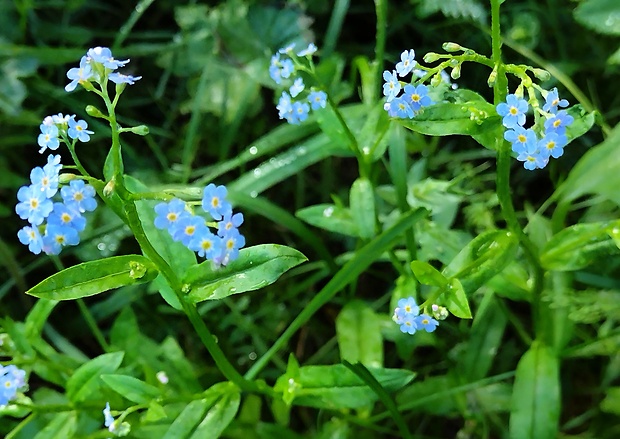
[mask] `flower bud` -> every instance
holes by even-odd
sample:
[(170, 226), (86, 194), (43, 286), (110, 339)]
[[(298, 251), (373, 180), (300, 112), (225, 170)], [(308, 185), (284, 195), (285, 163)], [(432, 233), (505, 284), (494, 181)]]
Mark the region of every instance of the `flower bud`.
[(450, 75), (452, 79), (456, 80), (456, 79), (460, 78), (461, 70), (461, 64), (460, 64), (455, 67), (452, 70)]
[(87, 105), (86, 110), (87, 114), (93, 117), (107, 119), (107, 116), (101, 112), (98, 108), (92, 105)]
[(59, 175), (59, 183), (62, 184), (67, 184), (71, 181), (77, 178), (78, 178), (78, 176), (73, 174), (67, 173), (63, 173)]
[(145, 136), (150, 133), (149, 132), (149, 128), (145, 125), (141, 125), (134, 127), (126, 129), (128, 130), (128, 131), (141, 136)]
[(447, 52), (454, 52), (464, 50), (464, 48), (458, 44), (457, 43), (449, 42), (445, 42), (442, 46), (443, 50)]
[(497, 66), (495, 66), (492, 71), (488, 78), (487, 83), (489, 87), (493, 87), (494, 86), (497, 79), (497, 73), (498, 75)]
[(103, 194), (108, 197), (112, 195), (115, 189), (115, 181), (112, 179), (106, 184), (103, 190)]
[(436, 53), (432, 52), (429, 52), (423, 56), (425, 57), (423, 58), (426, 63), (431, 63), (437, 61), (439, 58), (440, 60), (440, 55)]
[(550, 79), (551, 78), (551, 74), (546, 70), (537, 68), (533, 68), (532, 71), (533, 73), (536, 77), (537, 78), (542, 81), (546, 81)]

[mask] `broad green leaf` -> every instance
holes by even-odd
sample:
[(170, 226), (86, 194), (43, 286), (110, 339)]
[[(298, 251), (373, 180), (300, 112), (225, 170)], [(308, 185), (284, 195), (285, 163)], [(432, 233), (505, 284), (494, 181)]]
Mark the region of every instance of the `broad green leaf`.
[[(177, 273), (183, 273), (191, 266), (196, 265), (196, 254), (181, 243), (173, 240), (170, 234), (167, 230), (160, 230), (155, 227), (154, 222), (156, 215), (153, 207), (160, 202), (153, 200), (136, 201), (136, 208), (144, 233), (155, 249), (171, 267)], [(176, 295), (168, 285), (161, 274), (156, 280), (155, 283), (163, 297), (170, 305), (177, 309), (181, 309), (181, 306)], [(148, 192), (149, 190), (142, 182), (130, 176), (125, 176), (125, 181), (127, 188), (133, 192)]]
[(542, 266), (548, 270), (569, 271), (581, 269), (601, 258), (619, 254), (618, 246), (609, 234), (620, 227), (620, 221), (607, 222), (579, 224), (566, 228), (554, 236), (545, 246), (540, 256)]
[(350, 191), (350, 204), (351, 214), (358, 228), (360, 237), (364, 239), (371, 239), (375, 234), (375, 202), (373, 186), (369, 180), (365, 178), (358, 178), (352, 185)]
[[(298, 377), (292, 377), (286, 374), (278, 378), (275, 389), (281, 391), (287, 389), (294, 394), (293, 404), (326, 409), (334, 409), (357, 408), (366, 406), (377, 400), (377, 395), (355, 374), (345, 366), (340, 364), (325, 366), (305, 366), (300, 368)], [(402, 388), (414, 378), (415, 373), (407, 370), (396, 369), (368, 368), (376, 380), (389, 392), (393, 392)]]
[(30, 289), (26, 293), (43, 299), (56, 300), (71, 300), (90, 296), (113, 289), (128, 285), (132, 285), (152, 281), (158, 273), (156, 266), (146, 257), (137, 255), (117, 256), (83, 263), (63, 270), (51, 276)]
[(101, 374), (101, 379), (107, 386), (127, 399), (138, 404), (146, 404), (160, 396), (161, 394), (160, 389), (134, 377), (125, 375), (115, 374)]
[(49, 423), (40, 431), (35, 435), (33, 439), (64, 439), (74, 437), (77, 432), (77, 414), (74, 410), (69, 412), (56, 413)]
[(615, 0), (586, 0), (579, 3), (574, 12), (574, 16), (577, 21), (583, 25), (597, 32), (608, 35), (620, 35), (620, 4)]
[(351, 363), (361, 363), (366, 366), (371, 367), (383, 367), (383, 342), (381, 332), (381, 323), (374, 311), (365, 303), (359, 300), (355, 300), (347, 303), (341, 311), (336, 319), (336, 331), (341, 360), (345, 360)]
[(283, 273), (307, 260), (303, 254), (292, 248), (285, 246), (273, 244), (265, 244), (246, 248), (240, 250), (238, 259), (230, 262), (227, 266), (214, 269), (211, 261), (206, 261), (201, 264), (192, 267), (187, 271), (184, 281), (190, 287), (189, 299), (195, 302), (220, 299), (228, 296), (258, 289), (271, 284), (277, 280)]
[(454, 103), (439, 103), (426, 108), (415, 116), (413, 119), (397, 119), (398, 123), (413, 131), (423, 134), (436, 136), (455, 135), (480, 135), (488, 131), (492, 131), (496, 130), (501, 118), (496, 112), (494, 106), (488, 103), (479, 101), (474, 102)]
[(472, 316), (466, 293), (461, 283), (456, 277), (450, 280), (450, 284), (443, 295), (446, 308), (455, 316), (464, 319), (470, 319)]
[(494, 292), (489, 292), (484, 297), (478, 308), (472, 325), (471, 332), (467, 345), (462, 355), (458, 359), (458, 372), (471, 382), (473, 382), (486, 377), (491, 367), (492, 362), (501, 346), (502, 340), (507, 322), (506, 316), (498, 304)]
[(302, 220), (316, 227), (333, 232), (355, 237), (359, 237), (359, 231), (350, 209), (330, 204), (320, 204), (298, 210), (295, 215)]
[(536, 340), (522, 357), (517, 366), (513, 390), (510, 420), (510, 439), (554, 438), (558, 435), (561, 404), (559, 370), (559, 360), (549, 348)]
[(620, 387), (611, 387), (606, 390), (606, 395), (600, 405), (601, 410), (605, 412), (620, 416)]
[(160, 404), (153, 400), (149, 402), (147, 413), (146, 412), (144, 420), (150, 423), (158, 421), (167, 418), (167, 415), (165, 410)]
[(436, 269), (428, 263), (423, 261), (416, 261), (411, 262), (410, 266), (416, 278), (421, 284), (442, 287), (448, 286), (449, 280)]
[(240, 392), (237, 390), (223, 394), (220, 398), (207, 412), (204, 418), (192, 435), (190, 439), (196, 439), (219, 438), (222, 433), (235, 417), (239, 409), (240, 403)]
[(518, 240), (513, 233), (501, 230), (494, 230), (483, 233), (474, 239), (444, 268), (443, 273), (445, 277), (454, 277), (459, 279), (466, 294), (470, 295), (505, 268), (514, 258), (518, 245)]
[(113, 373), (119, 368), (124, 356), (124, 352), (115, 352), (101, 355), (91, 360), (78, 368), (69, 379), (66, 386), (66, 394), (68, 399), (74, 403), (84, 401), (92, 397), (100, 388), (100, 376), (103, 374), (109, 374)]
[(562, 202), (569, 202), (587, 194), (593, 194), (600, 195), (620, 205), (620, 193), (617, 189), (620, 185), (620, 154), (617, 154), (617, 147), (620, 142), (620, 125), (617, 125), (612, 131), (607, 139), (599, 145), (588, 150), (572, 169), (565, 180), (556, 191), (554, 196), (559, 198)]
[(207, 399), (194, 400), (188, 403), (187, 405), (179, 415), (173, 422), (168, 429), (162, 439), (184, 439), (189, 438), (196, 425), (202, 420), (207, 409), (212, 404), (215, 397)]

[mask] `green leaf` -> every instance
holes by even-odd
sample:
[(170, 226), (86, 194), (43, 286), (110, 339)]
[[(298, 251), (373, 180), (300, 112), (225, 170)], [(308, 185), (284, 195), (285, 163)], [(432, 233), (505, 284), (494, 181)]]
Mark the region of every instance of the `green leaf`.
[(617, 189), (620, 185), (620, 154), (617, 154), (617, 146), (620, 142), (620, 124), (612, 130), (608, 138), (599, 145), (589, 149), (572, 169), (567, 178), (556, 191), (554, 195), (564, 202), (569, 202), (581, 196), (588, 194), (600, 195), (620, 206), (620, 193)]
[(510, 439), (553, 438), (557, 437), (559, 428), (558, 424), (561, 407), (559, 372), (559, 360), (548, 347), (536, 340), (522, 357), (517, 366), (513, 390), (510, 420)]
[(160, 389), (134, 377), (125, 375), (115, 374), (105, 374), (100, 376), (104, 383), (113, 390), (125, 398), (137, 404), (146, 404), (160, 396), (161, 394)]
[(370, 112), (367, 113), (367, 117), (363, 126), (358, 136), (358, 145), (363, 156), (366, 161), (369, 159), (365, 158), (369, 156), (371, 161), (376, 161), (384, 157), (384, 154), (388, 146), (388, 136), (386, 135), (391, 122), (389, 117), (383, 106), (383, 102), (379, 101)]
[(358, 362), (370, 367), (383, 367), (383, 342), (381, 332), (381, 323), (374, 311), (365, 302), (358, 300), (354, 300), (347, 303), (341, 311), (336, 319), (336, 331), (340, 354), (341, 359), (354, 363)]
[(608, 35), (620, 35), (620, 4), (615, 0), (589, 0), (580, 2), (574, 12), (574, 16), (577, 21), (583, 25), (597, 32)]
[(569, 143), (589, 131), (595, 123), (595, 113), (593, 112), (587, 113), (581, 104), (576, 104), (567, 109), (567, 113), (574, 118), (573, 123), (566, 127), (566, 133)]
[(82, 263), (61, 271), (44, 280), (25, 293), (44, 299), (57, 300), (71, 300), (90, 296), (124, 286), (148, 282), (154, 279), (158, 272), (156, 267), (148, 258), (137, 255), (118, 256)]
[(219, 400), (209, 409), (201, 423), (197, 427), (191, 437), (193, 439), (218, 438), (235, 417), (239, 409), (240, 403), (240, 395), (239, 390), (223, 394)]
[[(300, 368), (298, 377), (293, 377), (286, 374), (277, 379), (275, 390), (281, 390), (287, 389), (292, 392), (294, 396), (293, 403), (297, 405), (326, 409), (360, 408), (369, 405), (378, 399), (375, 392), (365, 384), (363, 380), (345, 366), (340, 364), (325, 366), (305, 366)], [(409, 370), (374, 368), (368, 367), (369, 371), (386, 391), (393, 392), (402, 388), (414, 378), (415, 374)]]
[(203, 418), (206, 411), (213, 402), (214, 396), (212, 400), (203, 399), (191, 401), (182, 411), (169, 427), (162, 439), (184, 439), (190, 437), (193, 429)]
[(64, 439), (74, 437), (77, 430), (77, 413), (73, 411), (68, 412), (56, 413), (49, 423), (32, 438), (34, 439)]
[(359, 236), (363, 239), (371, 239), (375, 234), (375, 202), (373, 186), (369, 180), (365, 178), (358, 178), (351, 187), (350, 192), (350, 203), (351, 213), (359, 231)]
[(124, 356), (124, 352), (115, 352), (101, 355), (91, 360), (78, 368), (69, 379), (66, 386), (66, 394), (68, 399), (74, 403), (84, 401), (92, 397), (100, 388), (100, 375), (113, 373), (119, 368)]
[(211, 260), (192, 267), (187, 271), (184, 282), (190, 286), (189, 299), (195, 302), (220, 299), (228, 296), (258, 289), (271, 284), (277, 280), (283, 273), (307, 260), (303, 254), (293, 248), (274, 244), (265, 244), (241, 249), (238, 258), (227, 265), (214, 270)]
[(457, 317), (464, 319), (471, 319), (472, 316), (466, 293), (461, 283), (456, 277), (450, 280), (450, 286), (444, 294), (445, 305), (450, 312)]
[(330, 204), (320, 204), (298, 210), (295, 215), (302, 220), (316, 227), (332, 232), (354, 237), (359, 237), (359, 231), (356, 223), (354, 222), (352, 213), (350, 209)]
[[(136, 208), (144, 233), (155, 249), (166, 261), (176, 273), (183, 273), (191, 266), (195, 265), (197, 262), (195, 253), (181, 243), (173, 240), (170, 234), (167, 230), (160, 230), (155, 227), (154, 222), (156, 215), (154, 208), (158, 202), (153, 200), (141, 200), (136, 202)], [(172, 306), (177, 309), (182, 308), (175, 293), (168, 285), (161, 274), (156, 280), (155, 284), (165, 300)], [(125, 181), (127, 188), (133, 192), (148, 192), (149, 190), (142, 182), (130, 176), (125, 176)]]
[(505, 268), (515, 257), (518, 245), (518, 240), (511, 231), (495, 230), (486, 232), (473, 239), (443, 270), (444, 277), (454, 277), (459, 279), (466, 294), (470, 295)]
[(540, 256), (541, 263), (547, 270), (572, 271), (586, 267), (598, 259), (619, 254), (619, 248), (610, 234), (620, 226), (620, 221), (580, 224), (568, 227), (552, 237), (545, 246)]
[(600, 407), (603, 412), (610, 413), (615, 415), (620, 416), (620, 387), (611, 387), (606, 390), (606, 395), (603, 401), (601, 402)]
[(426, 108), (415, 116), (413, 119), (396, 119), (396, 121), (411, 130), (422, 134), (436, 136), (455, 135), (480, 135), (488, 131), (496, 130), (501, 118), (496, 112), (493, 105), (486, 102), (474, 101), (475, 102), (453, 103), (439, 103)]
[(27, 338), (39, 337), (48, 317), (59, 302), (54, 300), (39, 299), (28, 314), (25, 321)]
[(426, 285), (438, 286), (439, 287), (444, 287), (448, 285), (449, 281), (447, 278), (436, 269), (428, 263), (423, 261), (416, 261), (411, 262), (410, 266), (415, 276), (419, 283)]

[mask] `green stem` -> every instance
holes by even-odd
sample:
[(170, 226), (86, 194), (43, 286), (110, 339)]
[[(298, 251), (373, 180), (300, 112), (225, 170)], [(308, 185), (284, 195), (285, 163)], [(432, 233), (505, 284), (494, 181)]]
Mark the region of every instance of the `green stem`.
[(77, 299), (77, 303), (81, 313), (88, 326), (92, 332), (104, 352), (108, 352), (109, 346), (107, 343), (92, 314), (86, 305), (83, 299)]
[[(530, 239), (526, 236), (518, 221), (511, 198), (510, 179), (511, 151), (509, 143), (502, 138), (496, 139), (497, 159), (496, 184), (497, 194), (502, 213), (509, 230), (516, 234), (520, 241), (526, 257), (533, 271), (532, 303), (534, 315), (534, 321), (538, 322), (540, 299), (543, 283), (544, 272), (539, 262), (537, 249)], [(494, 85), (494, 105), (505, 101), (507, 93), (507, 79), (505, 67), (501, 58), (500, 8), (501, 0), (491, 0), (492, 20), (492, 58), (497, 75)]]
[(376, 30), (375, 61), (375, 78), (376, 84), (373, 88), (374, 93), (381, 88), (382, 74), (382, 69), (385, 56), (386, 35), (387, 23), (387, 12), (388, 4), (387, 0), (375, 0), (375, 7), (377, 19)]

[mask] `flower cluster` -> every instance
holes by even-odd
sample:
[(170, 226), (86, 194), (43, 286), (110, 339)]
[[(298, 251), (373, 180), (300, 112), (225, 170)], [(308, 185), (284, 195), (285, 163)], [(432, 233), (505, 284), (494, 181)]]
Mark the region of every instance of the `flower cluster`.
[(572, 124), (574, 120), (565, 110), (558, 110), (568, 106), (568, 100), (559, 98), (557, 88), (546, 93), (545, 102), (540, 112), (544, 117), (544, 128), (539, 137), (535, 129), (540, 127), (539, 123), (528, 129), (524, 128), (527, 113), (529, 106), (527, 101), (514, 94), (508, 95), (506, 101), (497, 105), (497, 113), (503, 118), (502, 122), (506, 130), (503, 137), (512, 144), (512, 149), (517, 155), (517, 160), (522, 161), (526, 170), (543, 169), (548, 164), (550, 157), (557, 158), (563, 155), (563, 149), (568, 142), (566, 134), (566, 127)]
[(432, 305), (432, 316), (424, 313), (420, 315), (420, 309), (413, 297), (398, 300), (398, 305), (395, 309), (392, 317), (393, 321), (399, 325), (401, 332), (409, 334), (415, 334), (415, 332), (423, 329), (427, 332), (433, 332), (439, 324), (437, 320), (444, 320), (447, 316), (447, 312), (446, 308), (436, 305)]
[(94, 188), (80, 180), (73, 180), (60, 189), (63, 202), (53, 202), (52, 199), (59, 189), (59, 173), (62, 167), (59, 155), (49, 155), (46, 166), (36, 167), (30, 173), (31, 184), (20, 188), (17, 193), (18, 203), (15, 208), (17, 214), (31, 224), (18, 231), (18, 237), (21, 243), (28, 246), (29, 250), (34, 254), (38, 254), (42, 251), (48, 254), (59, 254), (63, 246), (76, 245), (80, 242), (79, 233), (86, 227), (86, 219), (81, 215), (87, 211), (92, 211), (97, 207)]
[(135, 77), (114, 71), (120, 67), (124, 67), (130, 60), (116, 60), (108, 47), (96, 47), (88, 50), (86, 55), (82, 56), (79, 67), (71, 68), (67, 73), (67, 78), (72, 81), (64, 87), (67, 92), (74, 91), (78, 84), (88, 89), (91, 87), (90, 82), (93, 81), (101, 83), (108, 79), (118, 85), (123, 84), (133, 85), (141, 76)]
[[(307, 93), (303, 93), (305, 89), (305, 85), (301, 76), (296, 76), (300, 67), (299, 58), (303, 57), (307, 58), (312, 67), (312, 57), (318, 48), (311, 42), (307, 48), (297, 53), (294, 52), (294, 44), (279, 50), (276, 54), (272, 56), (269, 69), (269, 73), (271, 77), (278, 85), (282, 85), (285, 80), (292, 85), (288, 86), (288, 91), (283, 91), (276, 108), (278, 109), (280, 119), (286, 119), (289, 124), (299, 124), (307, 119), (310, 109), (315, 110), (326, 107), (327, 101), (327, 95), (324, 91), (312, 88)], [(288, 56), (285, 58), (281, 55)]]
[(131, 427), (128, 422), (123, 422), (122, 419), (115, 420), (112, 415), (110, 406), (108, 401), (103, 411), (104, 419), (104, 424), (108, 429), (108, 431), (119, 437), (127, 436), (129, 434)]
[(233, 214), (231, 204), (226, 200), (227, 190), (224, 186), (217, 186), (210, 184), (203, 189), (202, 208), (217, 222), (212, 224), (217, 228), (216, 235), (209, 230), (209, 224), (201, 216), (190, 213), (185, 202), (175, 197), (169, 202), (158, 203), (155, 207), (156, 217), (154, 223), (158, 229), (167, 229), (174, 240), (182, 243), (200, 256), (213, 261), (216, 266), (226, 265), (238, 257), (239, 251), (245, 244), (245, 237), (239, 233), (238, 228), (243, 222), (243, 213)]
[[(384, 108), (391, 117), (406, 118), (412, 118), (425, 107), (432, 105), (434, 103), (428, 94), (429, 89), (426, 85), (402, 84), (398, 77), (403, 78), (413, 71), (417, 64), (415, 57), (415, 53), (413, 49), (402, 52), (400, 62), (396, 64), (395, 69), (391, 71), (387, 70), (383, 72), (383, 78), (385, 82), (383, 86), (383, 93), (387, 99)], [(416, 71), (413, 76), (420, 77), (419, 73)], [(402, 89), (404, 94), (399, 95)]]
[(68, 145), (74, 146), (77, 141), (86, 142), (90, 141), (90, 135), (95, 133), (87, 129), (88, 125), (86, 121), (82, 120), (76, 120), (76, 115), (64, 115), (58, 112), (58, 114), (45, 117), (40, 126), (41, 133), (38, 137), (38, 144), (41, 148), (38, 152), (42, 154), (46, 149), (57, 150), (61, 141)]
[(7, 405), (10, 401), (14, 399), (18, 391), (19, 391), (26, 387), (25, 378), (25, 371), (20, 369), (13, 365), (4, 366), (0, 365), (0, 407)]

